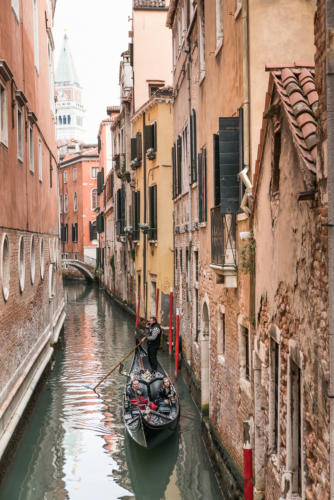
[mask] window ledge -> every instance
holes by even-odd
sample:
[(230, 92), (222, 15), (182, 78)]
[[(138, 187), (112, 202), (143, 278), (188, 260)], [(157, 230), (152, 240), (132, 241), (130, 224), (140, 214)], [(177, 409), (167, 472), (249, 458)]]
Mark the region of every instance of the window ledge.
[(148, 240), (148, 243), (153, 246), (157, 247), (158, 245), (158, 241), (156, 240)]
[[(222, 284), (223, 284), (225, 288), (237, 288), (237, 267), (234, 265), (228, 265), (222, 266), (214, 264), (210, 264), (210, 268), (214, 270), (214, 271), (218, 276), (220, 278), (217, 278), (217, 283)], [(222, 282), (221, 277), (223, 277), (223, 281)]]
[(237, 8), (234, 14), (234, 19), (236, 20), (239, 16), (240, 12), (241, 14), (242, 8), (242, 4), (240, 4)]
[(201, 76), (200, 78), (199, 85), (200, 87), (203, 83), (205, 79), (206, 75), (206, 71), (203, 71)]
[(192, 189), (193, 189), (197, 188), (198, 184), (198, 181), (196, 181), (191, 184)]
[(216, 47), (215, 53), (215, 57), (217, 57), (219, 54), (222, 48), (224, 43), (223, 42), (223, 38), (220, 39)]
[(200, 222), (199, 225), (200, 228), (206, 228), (207, 226), (207, 222), (203, 221), (205, 222)]

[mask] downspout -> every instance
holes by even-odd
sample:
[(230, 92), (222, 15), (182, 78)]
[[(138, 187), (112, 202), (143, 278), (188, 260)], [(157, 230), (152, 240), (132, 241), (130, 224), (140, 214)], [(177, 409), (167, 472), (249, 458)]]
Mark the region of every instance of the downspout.
[[(146, 115), (144, 111), (142, 122), (143, 131), (142, 136), (142, 143), (143, 165), (143, 174), (144, 196), (144, 225), (147, 221), (147, 190), (146, 167), (146, 158), (145, 145), (144, 147), (145, 141), (145, 135)], [(146, 255), (147, 239), (147, 235), (146, 231), (143, 231), (143, 275), (144, 297), (144, 310), (145, 320), (147, 317), (147, 288), (146, 267)]]
[[(189, 195), (188, 193), (189, 201), (188, 199), (189, 207), (189, 254), (188, 258), (191, 263), (192, 247), (192, 234), (193, 230), (192, 215), (192, 174), (191, 176), (192, 168), (190, 161), (189, 176)], [(188, 100), (189, 116), (190, 118), (192, 113), (191, 98), (191, 80), (190, 69), (191, 55), (188, 55), (187, 81), (188, 93)], [(187, 263), (188, 268), (187, 281), (187, 289), (188, 299), (191, 303), (190, 290), (190, 278), (191, 274), (190, 267), (189, 263)], [(191, 147), (191, 136), (189, 143)], [(190, 129), (190, 137), (192, 132)], [(190, 159), (191, 157), (191, 151), (190, 153)]]
[(327, 105), (327, 126), (328, 142), (327, 146), (328, 150), (328, 250), (329, 280), (329, 361), (330, 381), (329, 388), (330, 410), (330, 498), (334, 500), (334, 309), (333, 305), (334, 301), (334, 174), (332, 166), (334, 162), (334, 5), (332, 0), (327, 0), (326, 5), (326, 50), (327, 54), (326, 69)]

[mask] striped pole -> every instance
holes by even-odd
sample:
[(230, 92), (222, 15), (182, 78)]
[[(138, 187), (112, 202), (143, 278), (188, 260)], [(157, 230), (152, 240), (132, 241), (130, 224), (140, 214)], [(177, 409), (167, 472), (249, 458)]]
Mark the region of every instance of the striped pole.
[(179, 312), (177, 309), (176, 318), (176, 327), (175, 346), (175, 377), (176, 379), (178, 374), (179, 348)]
[(173, 354), (172, 353), (172, 342), (173, 328), (172, 323), (173, 325), (173, 290), (171, 287), (170, 292), (170, 301), (169, 320), (169, 355)]

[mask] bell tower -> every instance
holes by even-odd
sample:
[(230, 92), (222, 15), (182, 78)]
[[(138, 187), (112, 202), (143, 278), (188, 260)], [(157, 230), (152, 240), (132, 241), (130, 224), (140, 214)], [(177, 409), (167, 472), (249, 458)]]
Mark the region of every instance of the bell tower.
[(84, 119), (85, 110), (82, 103), (82, 91), (71, 53), (67, 34), (65, 33), (62, 47), (57, 66), (55, 77), (56, 107), (56, 133), (57, 141), (62, 143), (73, 140), (80, 142), (84, 142), (85, 138)]

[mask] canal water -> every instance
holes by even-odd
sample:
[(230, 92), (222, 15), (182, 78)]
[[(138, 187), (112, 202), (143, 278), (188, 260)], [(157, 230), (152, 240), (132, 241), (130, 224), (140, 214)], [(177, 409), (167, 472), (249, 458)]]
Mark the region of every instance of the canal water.
[[(125, 378), (116, 372), (102, 384), (100, 398), (86, 386), (92, 386), (134, 346), (134, 321), (112, 302), (98, 286), (75, 282), (66, 284), (67, 313), (64, 335), (56, 352), (52, 370), (40, 391), (15, 455), (0, 486), (0, 500), (112, 500), (116, 499), (159, 500), (214, 500), (223, 498), (216, 481), (200, 436), (200, 423), (198, 413), (180, 376), (177, 385), (181, 401), (181, 417), (179, 431), (157, 449), (143, 450), (133, 443), (125, 432), (121, 418), (121, 402)], [(168, 357), (161, 354), (160, 359), (166, 368), (171, 370)]]

